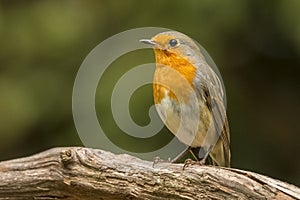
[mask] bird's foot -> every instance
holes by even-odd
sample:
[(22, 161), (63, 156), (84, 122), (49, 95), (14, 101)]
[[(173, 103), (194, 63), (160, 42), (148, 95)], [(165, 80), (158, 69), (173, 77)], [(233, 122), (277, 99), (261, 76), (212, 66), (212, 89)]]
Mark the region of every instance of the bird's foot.
[(187, 159), (187, 161), (186, 159), (183, 166), (183, 170), (190, 166), (194, 165), (198, 165), (201, 166), (205, 165), (205, 159), (203, 159), (199, 161), (195, 161), (191, 159)]
[(155, 157), (153, 161), (152, 167), (154, 168), (155, 166), (156, 165), (160, 163), (170, 163), (171, 161), (170, 157), (167, 161), (162, 159), (159, 157)]

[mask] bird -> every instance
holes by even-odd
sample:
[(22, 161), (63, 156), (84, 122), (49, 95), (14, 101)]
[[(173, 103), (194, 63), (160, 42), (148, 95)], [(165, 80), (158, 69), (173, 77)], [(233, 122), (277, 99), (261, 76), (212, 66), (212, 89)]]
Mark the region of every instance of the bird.
[(192, 39), (183, 33), (176, 31), (165, 31), (155, 35), (150, 39), (140, 39), (140, 42), (151, 46), (154, 50), (156, 64), (153, 81), (153, 94), (155, 106), (160, 117), (168, 129), (183, 143), (188, 147), (171, 161), (176, 163), (183, 158), (187, 153), (191, 153), (192, 155), (199, 164), (209, 164), (226, 167), (230, 167), (231, 154), (230, 149), (230, 135), (224, 100), (224, 91), (218, 76), (211, 67), (199, 45)]

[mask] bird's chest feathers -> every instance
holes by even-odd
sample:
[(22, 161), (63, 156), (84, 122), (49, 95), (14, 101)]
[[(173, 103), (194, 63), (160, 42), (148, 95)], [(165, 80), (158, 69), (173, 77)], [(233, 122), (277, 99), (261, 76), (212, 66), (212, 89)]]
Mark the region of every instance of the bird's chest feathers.
[(196, 71), (196, 67), (191, 64), (188, 60), (175, 54), (160, 50), (156, 50), (156, 64), (157, 64), (154, 76), (154, 82), (153, 86), (155, 103), (159, 103), (167, 96), (172, 100), (176, 102), (188, 102), (192, 92), (194, 92), (194, 87), (193, 82), (195, 77)]

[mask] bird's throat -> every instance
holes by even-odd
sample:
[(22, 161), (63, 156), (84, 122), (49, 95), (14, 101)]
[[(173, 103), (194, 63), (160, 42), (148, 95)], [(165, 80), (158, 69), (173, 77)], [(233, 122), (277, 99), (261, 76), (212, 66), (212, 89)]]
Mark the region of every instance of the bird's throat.
[(196, 74), (196, 67), (188, 60), (182, 57), (170, 52), (163, 50), (155, 49), (156, 63), (156, 69), (154, 77), (154, 82), (153, 86), (155, 103), (160, 103), (161, 100), (168, 94), (170, 98), (175, 99), (173, 100), (178, 101), (178, 95), (180, 95), (181, 100), (188, 100), (190, 92), (193, 92), (194, 84), (193, 84)]

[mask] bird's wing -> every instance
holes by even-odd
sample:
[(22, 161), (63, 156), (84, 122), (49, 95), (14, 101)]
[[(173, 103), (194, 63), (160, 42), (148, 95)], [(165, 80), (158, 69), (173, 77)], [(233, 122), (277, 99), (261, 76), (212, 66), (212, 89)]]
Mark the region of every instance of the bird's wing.
[(215, 129), (214, 131), (221, 140), (223, 144), (224, 152), (224, 158), (225, 162), (229, 167), (230, 159), (230, 149), (229, 147), (230, 143), (229, 128), (227, 119), (226, 115), (226, 111), (225, 104), (223, 99), (224, 93), (220, 80), (216, 74), (207, 63), (203, 62), (198, 66), (198, 70), (195, 86), (198, 91), (199, 97), (205, 101), (208, 108), (211, 112)]

